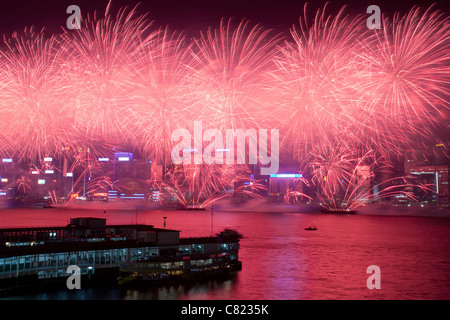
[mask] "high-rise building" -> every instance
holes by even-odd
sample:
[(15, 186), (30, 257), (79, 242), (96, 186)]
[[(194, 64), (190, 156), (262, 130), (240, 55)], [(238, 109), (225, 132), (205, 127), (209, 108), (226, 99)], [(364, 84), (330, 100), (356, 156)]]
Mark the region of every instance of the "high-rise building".
[(414, 179), (419, 183), (428, 187), (434, 191), (433, 193), (423, 191), (417, 188), (416, 188), (415, 192), (419, 199), (418, 200), (425, 204), (447, 206), (450, 204), (449, 191), (449, 160), (445, 153), (444, 145), (439, 144), (428, 150), (408, 150), (405, 156), (405, 173)]
[[(289, 199), (306, 200), (308, 198), (301, 196), (304, 190), (304, 184), (302, 180), (302, 174), (296, 173), (281, 173), (277, 174), (272, 174), (270, 175), (268, 195), (271, 202), (284, 202), (289, 201)], [(290, 194), (295, 195), (301, 195), (298, 197), (289, 197)]]

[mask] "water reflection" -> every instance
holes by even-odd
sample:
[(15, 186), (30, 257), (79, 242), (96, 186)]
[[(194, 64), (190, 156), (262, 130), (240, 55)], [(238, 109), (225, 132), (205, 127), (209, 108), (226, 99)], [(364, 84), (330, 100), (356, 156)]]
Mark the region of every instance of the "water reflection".
[(120, 290), (120, 295), (122, 299), (129, 300), (166, 300), (191, 299), (232, 299), (231, 293), (235, 279), (229, 279), (227, 280), (216, 280), (200, 283), (187, 284), (175, 286), (145, 287), (141, 288), (125, 289)]
[[(446, 299), (450, 299), (450, 219), (443, 217), (421, 217), (360, 215), (338, 216), (317, 213), (231, 212), (216, 212), (214, 216), (215, 233), (225, 228), (234, 228), (244, 235), (239, 254), (244, 267), (231, 279), (186, 285), (126, 289), (115, 286), (84, 288), (78, 291), (61, 290), (54, 292), (43, 292), (13, 297), (17, 299), (126, 299), (130, 300), (221, 299), (256, 299)], [(139, 222), (160, 226), (167, 215), (167, 227), (181, 230), (181, 237), (206, 236), (210, 234), (210, 214), (206, 212), (160, 211), (144, 211), (139, 213)], [(61, 210), (15, 210), (10, 212), (0, 211), (0, 221), (1, 225), (29, 226), (31, 221), (35, 226), (56, 225), (65, 225), (70, 217), (85, 216), (104, 216), (102, 212)], [(368, 290), (366, 286), (366, 268), (373, 264), (381, 267), (381, 290)], [(135, 211), (109, 211), (106, 217), (110, 224), (130, 223), (135, 217)], [(318, 231), (305, 231), (305, 227), (314, 221), (318, 227)]]

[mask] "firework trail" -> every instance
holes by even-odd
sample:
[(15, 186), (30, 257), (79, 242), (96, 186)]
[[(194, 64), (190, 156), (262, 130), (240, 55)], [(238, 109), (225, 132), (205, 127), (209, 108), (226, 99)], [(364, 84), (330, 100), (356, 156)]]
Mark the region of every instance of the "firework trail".
[(355, 90), (353, 86), (357, 77), (358, 64), (353, 58), (353, 51), (358, 50), (356, 40), (367, 32), (364, 22), (363, 17), (349, 17), (344, 15), (343, 7), (335, 17), (326, 14), (326, 7), (316, 13), (313, 25), (309, 25), (307, 19), (307, 7), (305, 6), (305, 19), (300, 21), (300, 27), (291, 29), (292, 41), (285, 41), (285, 46), (280, 48), (280, 54), (276, 60), (278, 68), (274, 70), (273, 75), (279, 85), (274, 89), (280, 92), (280, 104), (275, 111), (277, 119), (281, 119), (280, 126), (284, 133), (285, 143), (292, 151), (295, 157), (299, 159), (305, 158), (313, 146), (328, 143), (329, 139), (336, 140), (346, 137), (347, 129), (351, 123), (348, 114), (353, 112), (357, 106), (352, 95)]
[[(226, 165), (183, 165), (167, 172), (163, 178), (153, 177), (148, 184), (164, 193), (168, 193), (177, 200), (180, 204), (186, 208), (191, 207), (204, 208), (214, 202), (224, 198), (245, 196), (253, 198), (260, 198), (260, 192), (266, 189), (264, 185), (259, 181), (255, 181), (249, 182), (249, 180), (246, 166)], [(244, 181), (250, 183), (245, 186)]]
[(387, 17), (383, 19), (381, 31), (374, 31), (373, 35), (365, 38), (360, 42), (363, 48), (356, 53), (361, 60), (361, 66), (359, 74), (361, 79), (358, 83), (360, 90), (357, 95), (361, 97), (359, 101), (363, 112), (354, 115), (354, 119), (361, 123), (361, 134), (368, 136), (374, 136), (379, 148), (393, 149), (397, 151), (408, 146), (415, 137), (435, 139), (435, 127), (448, 129), (450, 86), (450, 57), (449, 53), (450, 45), (450, 30), (449, 17), (438, 11), (434, 11), (432, 6), (425, 11), (419, 8), (415, 8), (405, 15), (395, 14), (391, 22)]
[(26, 29), (22, 35), (16, 34), (12, 37), (3, 39), (7, 49), (0, 52), (2, 72), (2, 81), (7, 81), (0, 93), (0, 118), (2, 130), (2, 149), (13, 154), (20, 160), (59, 154), (66, 141), (81, 141), (80, 135), (77, 128), (72, 126), (75, 120), (72, 113), (66, 112), (64, 104), (70, 93), (70, 89), (63, 75), (63, 71), (60, 64), (60, 54), (58, 50), (58, 44), (55, 37), (45, 39), (43, 32), (36, 32), (32, 29)]
[(229, 20), (222, 19), (217, 29), (210, 28), (195, 41), (192, 51), (197, 63), (196, 68), (193, 72), (193, 78), (192, 82), (199, 100), (200, 118), (213, 124), (216, 128), (231, 129), (264, 128), (270, 123), (269, 111), (273, 106), (273, 101), (270, 96), (272, 84), (266, 75), (273, 67), (273, 59), (280, 41), (280, 37), (257, 25), (252, 27), (249, 22), (242, 21), (236, 26)]
[(433, 193), (432, 185), (426, 185), (414, 183), (403, 177), (396, 177), (380, 182), (376, 182), (377, 174), (384, 172), (391, 172), (392, 166), (384, 155), (378, 156), (374, 150), (369, 150), (364, 153), (358, 153), (353, 149), (341, 144), (317, 148), (312, 152), (309, 165), (312, 173), (312, 181), (314, 185), (319, 187), (317, 192), (317, 196), (320, 200), (323, 207), (328, 210), (346, 211), (350, 211), (376, 200), (397, 196), (403, 196), (414, 201), (418, 201), (411, 189), (420, 187), (421, 191)]
[(25, 193), (28, 191), (26, 190), (31, 190), (31, 188), (29, 184), (31, 183), (31, 181), (27, 176), (23, 176), (22, 174), (21, 178), (17, 179), (16, 184), (16, 185), (19, 190), (22, 189), (22, 192)]
[(443, 123), (448, 128), (449, 67), (449, 29), (448, 18), (429, 9), (423, 14), (416, 8), (403, 17), (397, 14), (391, 24), (384, 18), (382, 32), (369, 30), (364, 23), (366, 17), (351, 17), (343, 15), (343, 8), (334, 18), (325, 14), (325, 8), (317, 12), (314, 23), (310, 26), (300, 20), (300, 30), (292, 29), (293, 42), (288, 42), (280, 50), (281, 54), (277, 61), (278, 69), (272, 73), (281, 85), (275, 90), (282, 90), (282, 103), (277, 110), (281, 116), (281, 126), (286, 130), (285, 139), (296, 157), (304, 159), (313, 146), (343, 140), (356, 146), (367, 146), (390, 152), (396, 152), (414, 145), (415, 139), (413, 134), (425, 136), (431, 134), (427, 126)]
[(130, 70), (135, 62), (140, 59), (141, 47), (147, 45), (148, 41), (153, 37), (153, 33), (149, 30), (151, 23), (147, 21), (145, 16), (137, 15), (136, 8), (130, 10), (123, 7), (114, 17), (107, 7), (104, 17), (98, 19), (96, 11), (93, 16), (88, 15), (79, 30), (66, 30), (62, 36), (61, 45), (65, 56), (66, 76), (71, 82), (72, 94), (65, 98), (70, 105), (71, 112), (75, 115), (75, 125), (87, 137), (96, 139), (111, 140), (117, 143), (126, 143), (135, 132), (134, 123), (136, 108), (124, 84), (130, 76)]
[(152, 39), (140, 48), (139, 57), (128, 69), (131, 75), (124, 84), (127, 91), (131, 92), (132, 102), (136, 107), (133, 122), (134, 131), (133, 135), (136, 146), (142, 153), (159, 159), (170, 154), (172, 147), (170, 136), (175, 129), (192, 127), (192, 121), (198, 113), (194, 108), (193, 91), (188, 80), (191, 71), (192, 57), (190, 53), (190, 45), (183, 34), (169, 32), (166, 28), (154, 32)]

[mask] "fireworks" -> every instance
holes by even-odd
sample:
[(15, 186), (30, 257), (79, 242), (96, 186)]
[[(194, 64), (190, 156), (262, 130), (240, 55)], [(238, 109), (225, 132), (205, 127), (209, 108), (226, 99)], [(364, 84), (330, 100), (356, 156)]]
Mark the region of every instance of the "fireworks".
[(202, 164), (200, 165), (187, 165), (177, 166), (176, 169), (168, 171), (162, 179), (156, 176), (147, 182), (149, 185), (163, 193), (167, 193), (180, 204), (185, 207), (189, 207), (204, 208), (212, 203), (221, 199), (233, 197), (237, 200), (245, 198), (261, 198), (260, 192), (265, 190), (265, 186), (259, 180), (249, 181), (248, 173), (246, 166), (240, 165), (210, 165)]
[(240, 129), (255, 128), (266, 128), (268, 124), (273, 125), (269, 115), (275, 101), (270, 99), (273, 83), (269, 82), (266, 75), (274, 68), (273, 60), (279, 40), (278, 36), (274, 35), (260, 26), (250, 26), (249, 22), (243, 21), (235, 28), (231, 20), (222, 20), (218, 29), (209, 28), (206, 34), (201, 34), (200, 38), (195, 40), (195, 44), (192, 51), (198, 65), (193, 73), (193, 83), (196, 88), (196, 93), (200, 101), (200, 117), (211, 122), (218, 128)]
[(133, 126), (139, 105), (130, 99), (130, 91), (126, 84), (134, 73), (131, 69), (142, 57), (141, 48), (147, 46), (155, 34), (148, 29), (152, 26), (143, 16), (137, 16), (135, 10), (122, 9), (116, 16), (112, 16), (107, 9), (103, 18), (97, 18), (97, 12), (83, 20), (82, 28), (78, 30), (68, 30), (61, 36), (60, 49), (65, 59), (60, 62), (64, 67), (64, 76), (71, 82), (71, 93), (64, 98), (69, 113), (75, 114), (73, 125), (89, 139), (101, 139), (118, 143), (126, 143), (136, 130)]
[(5, 83), (3, 86), (0, 101), (1, 114), (0, 119), (3, 132), (2, 137), (2, 151), (16, 154), (18, 159), (32, 158), (36, 157), (41, 158), (53, 154), (58, 154), (65, 141), (76, 141), (80, 138), (78, 130), (71, 125), (75, 119), (72, 114), (65, 111), (65, 98), (69, 94), (67, 85), (62, 75), (59, 55), (57, 49), (57, 42), (55, 38), (45, 39), (43, 33), (26, 29), (23, 35), (16, 35), (9, 39), (5, 39), (8, 50), (1, 52), (2, 59), (1, 69)]
[[(450, 79), (450, 71), (449, 44), (450, 30), (447, 17), (431, 8), (425, 11), (417, 7), (404, 16), (396, 14), (392, 20), (384, 17), (381, 31), (363, 40), (363, 49), (358, 52), (361, 62), (366, 68), (360, 68), (360, 101), (365, 117), (359, 116), (355, 119), (364, 125), (363, 134), (378, 136), (378, 142), (380, 146), (398, 150), (411, 142), (411, 137), (426, 137), (434, 134), (433, 127), (439, 127), (443, 122), (448, 129), (449, 106), (448, 99)], [(397, 140), (397, 148), (392, 144)]]
[(292, 29), (293, 42), (289, 42), (281, 50), (281, 56), (276, 60), (279, 68), (272, 73), (280, 83), (279, 90), (283, 93), (279, 111), (282, 116), (281, 126), (286, 130), (285, 139), (296, 157), (304, 160), (315, 145), (327, 144), (331, 141), (345, 141), (355, 147), (366, 146), (388, 153), (401, 150), (407, 146), (411, 147), (416, 136), (431, 138), (428, 126), (437, 126), (448, 121), (449, 109), (449, 42), (450, 30), (447, 17), (430, 9), (423, 13), (418, 9), (411, 10), (406, 16), (396, 15), (392, 23), (385, 17), (381, 31), (369, 30), (364, 25), (364, 17), (349, 17), (344, 15), (342, 9), (335, 17), (327, 16), (324, 10), (318, 12), (311, 27), (300, 20), (300, 30)]
[[(330, 197), (340, 192), (343, 183), (351, 184), (355, 177), (355, 152), (373, 150), (386, 155), (420, 143), (419, 139), (440, 140), (431, 135), (435, 127), (448, 129), (450, 69), (450, 25), (448, 17), (431, 8), (424, 11), (416, 7), (404, 15), (396, 14), (391, 20), (384, 16), (380, 30), (367, 29), (365, 15), (347, 16), (343, 8), (334, 16), (327, 14), (326, 6), (315, 14), (313, 23), (308, 23), (310, 16), (305, 7), (305, 14), (285, 39), (271, 31), (245, 21), (235, 24), (230, 20), (222, 20), (217, 28), (211, 27), (191, 41), (179, 32), (158, 27), (135, 9), (122, 9), (114, 16), (108, 7), (101, 18), (97, 12), (84, 18), (80, 30), (68, 30), (45, 38), (44, 33), (31, 30), (4, 37), (5, 46), (0, 52), (0, 152), (19, 161), (35, 161), (49, 155), (59, 156), (83, 167), (83, 175), (89, 174), (95, 165), (90, 159), (112, 152), (112, 147), (122, 145), (131, 146), (150, 158), (167, 161), (172, 148), (170, 134), (179, 128), (192, 128), (194, 121), (202, 121), (217, 129), (279, 128), (283, 145), (297, 161), (311, 165), (315, 184), (321, 184), (324, 193)], [(173, 190), (180, 201), (207, 202), (229, 188), (229, 183), (241, 177), (236, 171), (236, 166), (183, 166), (183, 174), (171, 172), (166, 178), (173, 185), (189, 183), (191, 200), (184, 199), (180, 190)], [(115, 181), (92, 182), (94, 189), (100, 186), (107, 188)], [(25, 176), (18, 180), (17, 185), (25, 192), (28, 184)], [(310, 164), (311, 155), (316, 163)], [(351, 191), (352, 198), (359, 198)]]
[(306, 16), (304, 21), (300, 20), (300, 28), (291, 29), (292, 41), (287, 41), (285, 46), (281, 48), (277, 62), (278, 68), (273, 71), (273, 76), (277, 80), (281, 103), (276, 111), (277, 116), (281, 119), (280, 125), (285, 132), (284, 139), (296, 158), (302, 159), (309, 153), (314, 145), (321, 145), (331, 140), (338, 140), (343, 138), (349, 141), (347, 132), (349, 127), (353, 122), (349, 114), (354, 112), (359, 106), (355, 103), (354, 86), (357, 79), (357, 65), (353, 58), (353, 54), (357, 49), (357, 39), (366, 36), (367, 30), (361, 17), (354, 19), (344, 16), (343, 9), (335, 17), (327, 16), (325, 8), (316, 14), (313, 26), (308, 26)]
[[(312, 179), (314, 185), (318, 187), (317, 196), (320, 200), (323, 207), (329, 210), (350, 211), (359, 207), (377, 200), (394, 196), (402, 196), (411, 200), (418, 201), (411, 189), (419, 187), (422, 191), (429, 192), (433, 192), (430, 185), (426, 185), (414, 183), (403, 177), (397, 177), (378, 182), (380, 173), (385, 172), (390, 172), (392, 167), (384, 156), (378, 156), (372, 149), (363, 154), (359, 154), (353, 150), (344, 145), (340, 145), (318, 149), (311, 153), (311, 159), (309, 164), (313, 176)], [(375, 186), (380, 189), (381, 190), (375, 191)]]

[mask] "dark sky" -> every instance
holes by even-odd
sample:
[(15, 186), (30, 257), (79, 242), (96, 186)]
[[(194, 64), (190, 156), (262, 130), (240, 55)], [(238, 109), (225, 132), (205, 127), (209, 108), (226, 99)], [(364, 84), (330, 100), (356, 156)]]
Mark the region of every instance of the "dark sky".
[[(147, 13), (150, 20), (154, 20), (158, 25), (171, 27), (178, 30), (182, 29), (192, 35), (196, 35), (197, 31), (210, 25), (216, 26), (222, 17), (239, 19), (246, 18), (255, 23), (260, 23), (266, 27), (275, 29), (279, 32), (287, 31), (292, 25), (297, 23), (299, 17), (303, 12), (305, 0), (150, 0), (112, 0), (112, 8), (116, 10), (121, 7), (126, 6), (133, 7), (140, 2), (140, 12)], [(25, 26), (45, 27), (50, 32), (56, 32), (65, 26), (66, 21), (69, 16), (65, 11), (68, 6), (74, 4), (80, 7), (82, 16), (95, 10), (103, 12), (110, 0), (0, 0), (0, 33), (8, 35), (17, 30), (22, 31)], [(427, 7), (433, 3), (437, 3), (436, 7), (448, 13), (450, 9), (450, 1), (387, 0), (361, 0), (357, 1), (345, 0), (330, 0), (330, 12), (336, 11), (343, 5), (347, 5), (348, 13), (360, 13), (364, 14), (367, 7), (372, 4), (380, 6), (382, 13), (391, 15), (395, 11), (406, 12), (415, 5)], [(311, 12), (315, 12), (317, 8), (321, 7), (328, 1), (320, 0), (310, 0)]]

